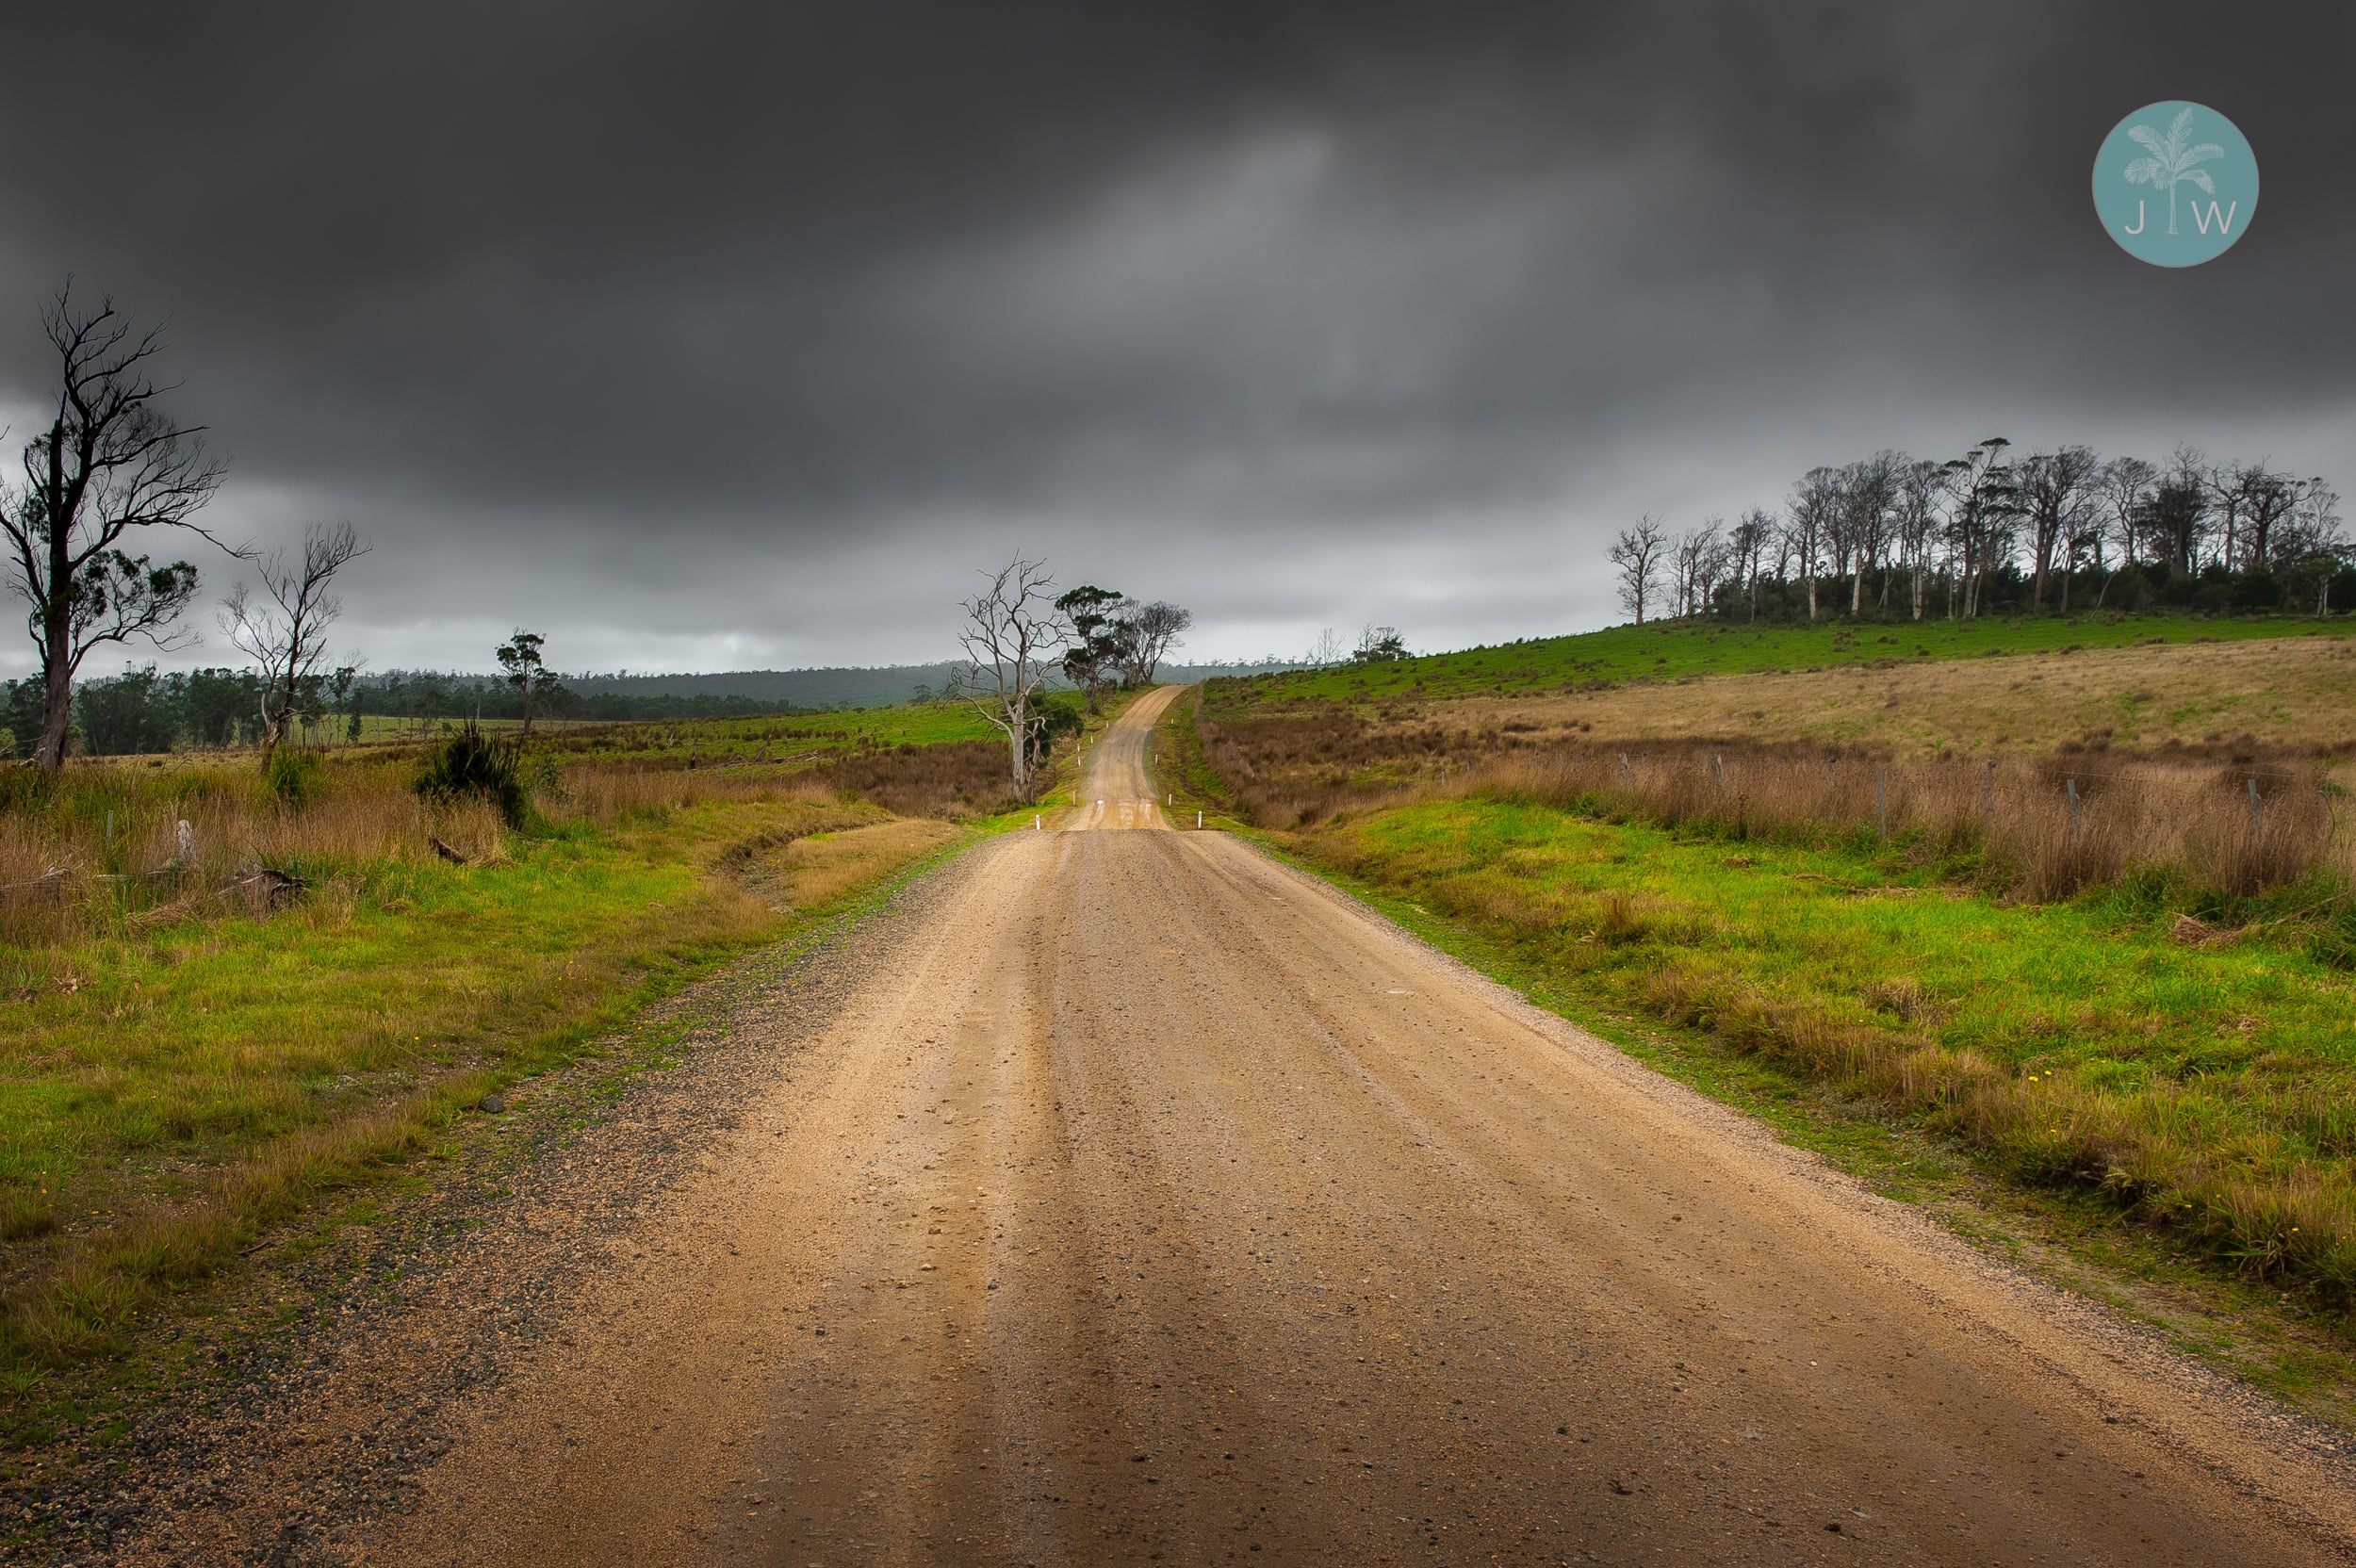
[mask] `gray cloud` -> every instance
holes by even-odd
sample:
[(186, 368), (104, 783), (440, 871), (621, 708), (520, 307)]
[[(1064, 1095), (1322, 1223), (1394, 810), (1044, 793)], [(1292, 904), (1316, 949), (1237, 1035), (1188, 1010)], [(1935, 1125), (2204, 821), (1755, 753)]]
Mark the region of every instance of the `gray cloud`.
[[(972, 567), (1023, 547), (1083, 576), (1193, 602), (1200, 652), (1259, 653), (1325, 626), (1395, 620), (1425, 645), (1589, 625), (1608, 612), (1592, 564), (1599, 534), (1640, 508), (1685, 517), (1775, 498), (1799, 469), (1887, 444), (1944, 452), (1998, 428), (2024, 442), (2088, 437), (2155, 451), (2183, 436), (2332, 472), (2355, 397), (2341, 293), (2351, 219), (2332, 121), (2352, 24), (2335, 10), (2009, 7), (840, 7), (62, 9), (14, 39), (23, 70), (0, 106), (0, 391), (21, 405), (39, 394), (33, 306), (67, 272), (172, 321), (181, 402), (237, 461), (222, 520), (276, 538), (310, 515), (352, 517), (379, 546), (352, 584), (352, 633), (384, 662), (475, 662), (516, 621), (547, 627), (564, 663), (810, 662), (936, 657)], [(2210, 266), (2175, 274), (2132, 263), (2096, 230), (2085, 189), (2093, 147), (2120, 113), (2174, 95), (2231, 113), (2260, 150), (2266, 204), (2249, 239)]]

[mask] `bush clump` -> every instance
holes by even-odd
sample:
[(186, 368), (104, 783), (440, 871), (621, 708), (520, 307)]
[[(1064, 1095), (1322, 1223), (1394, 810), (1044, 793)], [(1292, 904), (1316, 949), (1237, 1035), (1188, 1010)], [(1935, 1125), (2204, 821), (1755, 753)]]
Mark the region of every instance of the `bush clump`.
[(270, 754), (265, 772), (265, 781), (272, 795), (288, 809), (300, 810), (324, 792), (327, 780), (325, 765), (313, 754), (282, 746)]
[(530, 800), (522, 779), (520, 744), (492, 740), (470, 721), (430, 755), (412, 787), (423, 798), (444, 804), (468, 798), (481, 799), (494, 806), (510, 828), (523, 827)]

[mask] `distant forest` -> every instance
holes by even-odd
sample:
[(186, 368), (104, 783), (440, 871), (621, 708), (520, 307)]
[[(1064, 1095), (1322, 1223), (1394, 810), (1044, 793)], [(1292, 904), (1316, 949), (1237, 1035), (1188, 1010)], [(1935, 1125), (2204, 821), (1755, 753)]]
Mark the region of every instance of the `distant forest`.
[[(944, 662), (900, 666), (687, 674), (583, 674), (568, 676), (534, 699), (534, 718), (617, 722), (668, 721), (881, 707), (935, 699), (946, 691), (960, 664)], [(254, 670), (220, 668), (161, 673), (150, 666), (76, 684), (73, 716), (80, 749), (90, 755), (153, 754), (186, 748), (217, 748), (251, 743), (257, 727), (263, 686)], [(520, 719), (523, 698), (502, 677), (486, 674), (398, 670), (319, 679), (306, 694), (299, 739), (313, 743), (344, 740), (358, 717), (386, 717), (428, 727), (469, 717)], [(41, 724), (41, 690), (37, 678), (0, 684), (0, 757), (21, 756)], [(1172, 681), (1301, 667), (1294, 660), (1165, 667)]]

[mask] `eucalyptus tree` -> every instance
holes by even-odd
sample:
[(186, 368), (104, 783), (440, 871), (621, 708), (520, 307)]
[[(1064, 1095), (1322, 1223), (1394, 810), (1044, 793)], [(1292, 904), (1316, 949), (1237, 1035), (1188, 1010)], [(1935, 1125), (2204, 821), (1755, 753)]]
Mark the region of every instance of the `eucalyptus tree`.
[(1765, 551), (1777, 532), (1773, 514), (1755, 506), (1742, 514), (1729, 533), (1729, 564), (1745, 603), (1747, 619), (1757, 620), (1759, 586)]
[(1167, 601), (1156, 601), (1133, 607), (1124, 617), (1125, 630), (1121, 654), (1125, 682), (1134, 688), (1152, 684), (1159, 663), (1181, 642), (1181, 634), (1192, 625), (1191, 612)]
[(165, 649), (184, 645), (190, 639), (174, 628), (200, 586), (198, 570), (184, 559), (158, 565), (133, 543), (158, 530), (219, 541), (193, 519), (222, 482), (223, 465), (205, 450), (202, 426), (184, 424), (165, 412), (148, 368), (165, 347), (161, 327), (140, 330), (107, 298), (90, 309), (75, 304), (69, 284), (41, 314), (57, 376), (45, 425), (22, 451), (22, 481), (0, 499), (0, 534), (6, 537), (11, 583), (29, 605), (27, 623), (39, 658), (43, 713), (32, 755), (37, 767), (53, 774), (62, 766), (72, 727), (73, 682), (85, 659), (97, 645), (142, 639)]
[(1923, 617), (1939, 506), (1943, 493), (1944, 471), (1940, 464), (1924, 458), (1904, 462), (1895, 476), (1892, 521), (1900, 564), (1909, 580), (1912, 619), (1920, 620)]
[(1728, 549), (1721, 531), (1722, 518), (1706, 517), (1700, 527), (1684, 532), (1676, 542), (1671, 557), (1672, 585), (1679, 617), (1708, 614), (1718, 581), (1727, 568)]
[(1066, 678), (1084, 692), (1089, 713), (1101, 711), (1100, 689), (1118, 665), (1128, 629), (1120, 612), (1129, 603), (1121, 592), (1083, 584), (1057, 596), (1054, 606), (1070, 622), (1072, 642), (1060, 661)]
[(2155, 547), (2155, 559), (2178, 572), (2188, 574), (2198, 569), (2210, 517), (2209, 496), (2205, 478), (2206, 463), (2198, 449), (2180, 443), (2171, 453), (2169, 468), (2157, 478), (2144, 511), (2143, 527), (2148, 540)]
[(2000, 560), (2010, 558), (2012, 527), (2020, 509), (2018, 484), (2008, 457), (2009, 440), (1993, 435), (1974, 445), (1965, 455), (1943, 464), (1951, 503), (1948, 519), (1951, 547), (1959, 568), (1960, 605), (1950, 596), (1950, 615), (1972, 620), (1978, 612), (1982, 580)]
[(1056, 609), (1054, 580), (1043, 564), (1018, 556), (1004, 567), (983, 571), (987, 586), (960, 606), (966, 619), (958, 636), (969, 662), (958, 677), (958, 690), (990, 725), (1004, 732), (1009, 745), (1011, 784), (1018, 798), (1027, 801), (1035, 797), (1036, 762), (1033, 706), (1061, 646), (1069, 643), (1072, 626), (1063, 611)]
[(1851, 616), (1858, 616), (1862, 609), (1862, 585), (1867, 572), (1876, 570), (1885, 551), (1898, 473), (1905, 461), (1901, 454), (1888, 449), (1846, 466), (1841, 470), (1835, 522), (1841, 553), (1845, 556), (1852, 582)]
[(2351, 553), (2338, 508), (2340, 499), (2335, 490), (2319, 477), (2298, 482), (2293, 509), (2281, 525), (2276, 558), (2297, 592), (2313, 595), (2318, 618), (2328, 612), (2332, 580), (2350, 566)]
[(2259, 501), (2273, 477), (2263, 463), (2219, 462), (2192, 469), (2202, 490), (2216, 545), (2217, 563), (2230, 570), (2264, 564), (2264, 551), (2250, 553), (2247, 519), (2253, 503)]
[[(2104, 464), (2098, 482), (2104, 519), (2114, 541), (2118, 544), (2122, 564), (2132, 565), (2140, 561), (2152, 488), (2158, 476), (2155, 466), (2144, 459), (2121, 455)], [(2098, 608), (2105, 602), (2114, 574), (2106, 575), (2097, 599)]]
[(2066, 445), (2050, 453), (2033, 454), (2017, 466), (2019, 509), (2028, 527), (2033, 586), (2032, 607), (2041, 613), (2053, 565), (2095, 503), (2102, 463), (2092, 449), (2082, 445)]
[(1802, 477), (1788, 504), (1786, 533), (1797, 569), (1805, 580), (1808, 619), (1812, 623), (1818, 616), (1818, 580), (1826, 550), (1842, 510), (1841, 479), (1839, 469), (1820, 465)]
[(539, 699), (560, 689), (562, 678), (546, 667), (544, 658), (545, 635), (518, 629), (508, 643), (498, 647), (495, 655), (502, 669), (502, 679), (520, 696), (522, 711), (521, 735), (529, 737), (533, 710)]
[(342, 603), (331, 589), (335, 577), (350, 562), (368, 551), (352, 524), (308, 524), (299, 559), (278, 549), (253, 558), (264, 593), (256, 598), (242, 581), (235, 586), (221, 608), (221, 625), (234, 645), (254, 660), (259, 671), (258, 733), (264, 767), (295, 723), (315, 708), (316, 690), (327, 651), (326, 631), (341, 616)]
[(2266, 569), (2276, 565), (2275, 535), (2281, 524), (2296, 508), (2299, 482), (2272, 469), (2264, 460), (2254, 463), (2237, 463), (2231, 467), (2231, 503), (2240, 546), (2238, 560), (2248, 569)]
[(1607, 553), (1615, 570), (1617, 593), (1623, 609), (1630, 612), (1638, 626), (1644, 625), (1646, 608), (1669, 547), (1669, 537), (1658, 517), (1645, 513), (1633, 528), (1620, 531)]

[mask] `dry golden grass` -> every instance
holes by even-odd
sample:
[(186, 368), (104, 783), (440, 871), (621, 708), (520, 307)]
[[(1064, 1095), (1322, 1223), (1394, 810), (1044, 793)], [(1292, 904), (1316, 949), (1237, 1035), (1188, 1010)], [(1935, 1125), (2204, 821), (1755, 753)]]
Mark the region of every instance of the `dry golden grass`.
[(832, 799), (837, 792), (824, 788), (808, 774), (755, 769), (685, 770), (593, 762), (568, 766), (559, 771), (556, 789), (540, 791), (537, 799), (551, 823), (583, 822), (605, 827), (636, 815), (657, 814), (702, 805)]
[(2356, 879), (2356, 867), (2319, 769), (2281, 763), (2233, 765), (2090, 754), (2013, 761), (1930, 759), (1893, 762), (1750, 748), (1679, 747), (1638, 754), (1590, 744), (1508, 753), (1448, 781), (1419, 786), (1420, 794), (1522, 799), (1697, 827), (1730, 838), (1802, 838), (1822, 834), (1910, 840), (1931, 852), (1982, 854), (2009, 890), (2035, 900), (2057, 899), (2155, 867), (2179, 870), (2200, 885), (2237, 897), (2253, 897), (2331, 868), (2344, 885)]
[[(272, 796), (248, 759), (155, 770), (101, 762), (77, 765), (53, 784), (15, 775), (20, 799), (0, 809), (0, 946), (56, 945), (207, 913), (259, 913), (302, 890), (278, 879), (288, 875), (315, 888), (360, 871), (456, 856), (471, 866), (499, 863), (509, 839), (494, 810), (481, 803), (434, 804), (411, 789), (415, 759), (365, 753), (322, 763), (313, 796), (298, 806)], [(534, 806), (548, 825), (605, 827), (705, 806), (837, 802), (847, 786), (809, 770), (649, 768), (624, 762), (583, 762), (535, 778)], [(939, 793), (935, 765), (908, 767), (910, 798)], [(893, 793), (888, 769), (866, 781)]]
[(1698, 677), (1663, 684), (1630, 684), (1575, 694), (1481, 696), (1421, 705), (1420, 716), (1452, 726), (1497, 727), (1518, 722), (1628, 743), (1697, 739), (1838, 742), (1912, 757), (1950, 750), (2050, 750), (2090, 735), (2138, 747), (2248, 742), (2266, 747), (2356, 746), (2356, 643), (2344, 637), (2304, 636), (2258, 641), (2082, 650), (2076, 653), (1889, 662), (1888, 667), (1846, 666), (1823, 671)]
[(1981, 880), (2030, 899), (2052, 900), (2156, 870), (2233, 897), (2253, 897), (2329, 872), (2337, 886), (2356, 885), (2356, 868), (2326, 763), (2300, 750), (2180, 748), (2135, 754), (2073, 741), (2043, 756), (1939, 754), (1888, 757), (1812, 744), (1689, 740), (1610, 741), (1587, 731), (1549, 731), (1522, 717), (1491, 728), (1452, 727), (1432, 710), (1373, 718), (1330, 701), (1200, 719), (1204, 754), (1260, 825), (1287, 830), (1313, 828), (1342, 814), (1470, 796), (1537, 803), (1612, 818), (1697, 828), (1730, 840), (1853, 838), (1905, 841), (1914, 854), (1978, 861)]
[(897, 819), (871, 825), (796, 838), (763, 859), (764, 883), (788, 909), (802, 910), (821, 908), (891, 873), (905, 863), (960, 837), (960, 829), (940, 820)]

